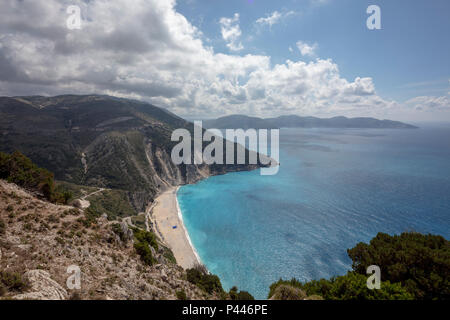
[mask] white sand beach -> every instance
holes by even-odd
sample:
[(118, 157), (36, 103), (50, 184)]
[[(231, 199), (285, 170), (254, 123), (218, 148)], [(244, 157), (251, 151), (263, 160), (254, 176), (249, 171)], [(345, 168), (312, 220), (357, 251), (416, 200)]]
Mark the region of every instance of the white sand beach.
[(177, 263), (185, 269), (192, 268), (197, 263), (199, 263), (199, 259), (195, 251), (190, 242), (189, 237), (183, 223), (176, 196), (178, 188), (174, 187), (161, 194), (155, 201), (156, 201), (151, 213), (151, 218), (154, 223), (158, 233), (166, 245), (170, 247), (177, 261)]

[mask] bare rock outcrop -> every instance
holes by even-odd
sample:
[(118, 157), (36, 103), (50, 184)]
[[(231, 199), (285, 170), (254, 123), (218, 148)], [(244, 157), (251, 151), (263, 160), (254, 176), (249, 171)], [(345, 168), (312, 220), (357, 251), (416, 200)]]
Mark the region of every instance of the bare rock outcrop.
[(30, 284), (30, 292), (17, 295), (13, 297), (13, 299), (24, 300), (66, 300), (68, 296), (67, 291), (60, 285), (56, 281), (52, 279), (49, 273), (43, 270), (30, 270), (25, 273), (24, 277)]

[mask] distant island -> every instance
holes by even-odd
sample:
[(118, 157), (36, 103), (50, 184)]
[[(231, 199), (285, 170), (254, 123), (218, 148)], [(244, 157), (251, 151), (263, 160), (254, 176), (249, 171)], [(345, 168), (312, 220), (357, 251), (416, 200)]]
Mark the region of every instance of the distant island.
[(204, 121), (204, 127), (208, 128), (227, 129), (250, 129), (248, 128), (261, 129), (290, 128), (342, 128), (395, 129), (416, 129), (419, 127), (397, 121), (387, 120), (380, 120), (373, 118), (366, 117), (350, 118), (341, 116), (330, 118), (304, 117), (294, 115), (282, 116), (275, 118), (268, 118), (264, 119), (256, 117), (251, 117), (244, 115), (232, 115)]

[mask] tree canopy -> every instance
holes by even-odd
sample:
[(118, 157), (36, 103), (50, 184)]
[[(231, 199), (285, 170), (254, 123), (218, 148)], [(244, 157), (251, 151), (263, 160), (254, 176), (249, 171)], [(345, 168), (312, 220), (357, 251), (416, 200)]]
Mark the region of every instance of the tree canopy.
[(60, 193), (55, 191), (54, 175), (49, 171), (39, 167), (28, 158), (20, 152), (17, 151), (11, 154), (12, 155), (0, 152), (0, 179), (4, 179), (11, 183), (13, 183), (30, 191), (41, 193), (48, 201), (67, 204), (72, 196), (69, 192)]
[[(345, 275), (328, 279), (313, 280), (308, 282), (303, 282), (293, 279), (289, 281), (280, 280), (270, 286), (269, 298), (276, 295), (280, 286), (288, 286), (299, 289), (304, 293), (302, 299), (315, 295), (332, 300), (350, 299), (369, 300), (392, 300), (396, 299), (407, 300), (411, 299), (424, 300), (446, 300), (450, 299), (450, 242), (441, 236), (428, 234), (428, 235), (412, 232), (391, 236), (384, 233), (379, 233), (368, 243), (358, 243), (354, 248), (347, 250), (349, 257), (353, 260), (352, 270)], [(367, 278), (366, 269), (372, 265), (378, 265), (381, 270), (381, 288), (373, 290), (367, 289)]]

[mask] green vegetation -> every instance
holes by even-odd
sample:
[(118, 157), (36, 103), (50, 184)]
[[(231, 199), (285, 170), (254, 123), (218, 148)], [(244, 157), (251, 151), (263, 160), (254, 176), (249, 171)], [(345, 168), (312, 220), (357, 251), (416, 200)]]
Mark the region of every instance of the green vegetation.
[(6, 226), (4, 221), (0, 218), (0, 235), (4, 234), (6, 229)]
[(146, 219), (144, 214), (139, 214), (141, 215), (133, 216), (131, 217), (131, 221), (133, 225), (137, 226), (137, 227), (145, 229), (146, 228), (146, 224), (145, 223)]
[(87, 198), (90, 202), (90, 207), (94, 210), (98, 212), (106, 213), (108, 215), (108, 219), (113, 220), (119, 217), (124, 217), (136, 215), (136, 210), (132, 207), (125, 191), (119, 190), (105, 190)]
[(441, 299), (450, 300), (450, 242), (441, 236), (435, 235), (425, 235), (418, 233), (404, 233), (400, 235), (392, 236), (380, 232), (376, 237), (371, 240), (370, 244), (360, 243), (356, 245), (353, 249), (348, 250), (348, 254), (353, 262), (352, 268), (359, 274), (365, 274), (367, 267), (371, 265), (376, 265), (380, 266), (382, 280), (387, 280), (393, 283), (399, 283), (411, 293), (415, 299)]
[(178, 300), (187, 300), (187, 296), (183, 288), (182, 290), (176, 291), (176, 295)]
[(201, 289), (209, 294), (217, 293), (220, 294), (224, 292), (219, 277), (216, 275), (209, 274), (203, 266), (197, 266), (187, 270), (187, 280), (197, 286)]
[(5, 153), (0, 152), (0, 179), (6, 180), (10, 183), (13, 183), (30, 191), (41, 193), (48, 201), (66, 204), (71, 199), (71, 194), (67, 192), (60, 193), (55, 191), (55, 186), (53, 174), (46, 169), (40, 168), (36, 165), (28, 158), (19, 152), (17, 151), (10, 155)]
[(150, 266), (153, 265), (156, 261), (152, 254), (150, 247), (152, 247), (156, 250), (158, 250), (158, 245), (156, 240), (156, 236), (152, 233), (144, 230), (135, 228), (133, 230), (135, 238), (135, 242), (134, 247), (137, 253), (141, 258), (144, 263)]
[(231, 300), (255, 300), (253, 296), (249, 293), (246, 291), (238, 291), (238, 288), (235, 286), (231, 288), (229, 292), (229, 296)]
[[(101, 213), (105, 213), (108, 215), (108, 219), (113, 220), (119, 217), (125, 217), (137, 215), (137, 211), (134, 209), (128, 196), (128, 192), (123, 190), (104, 190), (87, 198), (90, 203), (90, 207), (95, 211)], [(67, 202), (74, 198), (81, 198), (86, 194), (93, 193), (99, 190), (99, 188), (79, 185), (72, 183), (62, 181), (58, 181), (56, 185), (55, 191), (65, 196), (70, 196)]]
[(112, 230), (115, 234), (119, 236), (119, 237), (122, 242), (127, 242), (127, 239), (123, 230), (120, 224), (116, 223), (115, 223), (111, 225)]
[(254, 298), (251, 294), (246, 291), (239, 291), (237, 287), (232, 287), (228, 294), (224, 291), (221, 283), (219, 277), (208, 272), (205, 266), (199, 264), (192, 268), (187, 270), (187, 280), (192, 283), (198, 287), (202, 290), (209, 294), (217, 294), (221, 299), (242, 300), (254, 300)]
[(269, 295), (271, 300), (304, 300), (308, 297), (305, 291), (300, 288), (300, 284), (295, 280), (288, 281), (284, 281), (280, 280), (280, 281), (271, 285)]
[(85, 218), (81, 218), (81, 220), (82, 224), (86, 227), (91, 227), (91, 226), (96, 224), (97, 222), (97, 217), (98, 219), (101, 215), (101, 213), (97, 211), (96, 212), (93, 208), (89, 207), (90, 208), (85, 209)]
[(28, 288), (29, 284), (19, 273), (6, 271), (0, 271), (0, 296), (3, 296), (7, 291), (11, 291), (22, 292)]
[[(148, 161), (145, 165), (142, 160), (145, 158), (144, 145), (144, 137), (142, 133), (134, 134), (114, 131), (107, 134), (104, 139), (105, 140), (102, 144), (98, 144), (89, 154), (90, 164), (89, 170), (86, 174), (86, 180), (89, 185), (103, 185), (108, 188), (118, 190), (126, 190), (130, 192), (139, 192), (146, 191), (153, 195), (158, 192), (150, 182), (148, 174)], [(140, 143), (137, 142), (138, 138), (140, 136)]]
[(271, 285), (269, 295), (270, 298), (276, 295), (276, 298), (283, 300), (304, 300), (313, 295), (322, 297), (327, 300), (410, 300), (414, 297), (404, 288), (399, 284), (392, 284), (388, 281), (382, 281), (380, 290), (371, 290), (367, 288), (367, 275), (362, 275), (354, 272), (350, 272), (346, 275), (333, 278), (329, 280), (324, 279), (311, 281), (303, 284), (295, 279), (288, 281), (279, 280), (278, 282)]
[(154, 264), (155, 263), (155, 259), (153, 257), (150, 249), (147, 243), (137, 242), (134, 244), (134, 247), (138, 255), (140, 255), (142, 261), (146, 264), (150, 266)]
[(164, 246), (162, 247), (164, 252), (163, 253), (164, 258), (166, 258), (168, 262), (169, 262), (173, 264), (177, 264), (176, 258), (175, 257), (171, 249)]
[(158, 245), (155, 234), (152, 233), (141, 229), (135, 229), (137, 228), (133, 229), (134, 235), (136, 239), (137, 242), (147, 243), (148, 245), (152, 247), (156, 250), (158, 250)]
[[(269, 298), (273, 297), (283, 299), (307, 299), (313, 296), (319, 296), (331, 300), (348, 300), (352, 299), (365, 300), (393, 300), (398, 299), (402, 300), (417, 299), (441, 299), (446, 300), (450, 299), (450, 242), (442, 237), (433, 235), (424, 235), (417, 233), (404, 233), (398, 236), (391, 236), (380, 232), (376, 237), (371, 240), (370, 244), (360, 243), (353, 248), (348, 250), (348, 254), (353, 261), (352, 270), (346, 275), (332, 278), (328, 280), (322, 279), (303, 283), (295, 279), (288, 281), (280, 280), (270, 286)], [(367, 277), (366, 270), (369, 265), (378, 265), (381, 269), (381, 288), (377, 290), (371, 290), (367, 288)]]
[(95, 187), (84, 186), (71, 183), (63, 181), (55, 181), (56, 187), (55, 186), (55, 191), (61, 193), (67, 192), (72, 194), (72, 199), (76, 199), (80, 198), (86, 194), (94, 192), (99, 189)]
[[(39, 166), (53, 172), (57, 180), (66, 182), (57, 183), (56, 193), (71, 191), (75, 200), (82, 196), (80, 186), (94, 186), (117, 190), (125, 190), (119, 195), (112, 195), (120, 200), (108, 203), (101, 199), (92, 201), (99, 211), (107, 212), (110, 218), (134, 215), (138, 212), (144, 211), (148, 203), (153, 201), (161, 186), (159, 180), (154, 177), (155, 173), (161, 176), (180, 170), (182, 182), (188, 182), (191, 178), (187, 165), (180, 165), (176, 170), (170, 159), (171, 148), (178, 143), (170, 140), (172, 131), (177, 128), (185, 128), (192, 133), (194, 128), (192, 124), (164, 110), (143, 102), (104, 96), (85, 96), (67, 95), (55, 97), (29, 97), (13, 98), (3, 97), (0, 101), (0, 127), (4, 129), (0, 137), (0, 151), (11, 153), (18, 149)], [(220, 174), (232, 171), (241, 171), (254, 168), (246, 165), (209, 165), (211, 174)], [(61, 201), (68, 201), (70, 193), (62, 196)]]

